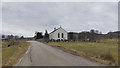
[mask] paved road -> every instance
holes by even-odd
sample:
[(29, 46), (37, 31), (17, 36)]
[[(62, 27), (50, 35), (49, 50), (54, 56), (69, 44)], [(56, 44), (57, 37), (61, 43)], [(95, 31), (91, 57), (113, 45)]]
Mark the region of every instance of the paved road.
[(32, 44), (31, 45), (28, 49), (25, 54), (15, 66), (101, 66), (101, 64), (91, 61), (82, 57), (73, 55), (65, 52), (59, 49), (55, 48), (52, 47), (36, 41), (28, 41)]

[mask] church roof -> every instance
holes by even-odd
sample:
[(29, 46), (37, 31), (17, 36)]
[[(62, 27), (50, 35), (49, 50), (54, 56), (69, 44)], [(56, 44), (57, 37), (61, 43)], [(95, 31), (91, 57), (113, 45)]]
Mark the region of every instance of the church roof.
[(60, 27), (51, 32), (50, 34), (55, 32), (56, 31), (61, 28), (62, 29), (67, 32), (68, 31), (64, 30), (60, 25)]

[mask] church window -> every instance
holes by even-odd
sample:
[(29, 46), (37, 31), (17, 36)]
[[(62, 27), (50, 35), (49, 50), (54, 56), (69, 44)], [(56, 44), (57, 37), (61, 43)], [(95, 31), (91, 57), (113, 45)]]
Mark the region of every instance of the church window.
[(64, 35), (62, 32), (62, 37), (63, 39)]
[(60, 38), (60, 33), (58, 33), (58, 38)]

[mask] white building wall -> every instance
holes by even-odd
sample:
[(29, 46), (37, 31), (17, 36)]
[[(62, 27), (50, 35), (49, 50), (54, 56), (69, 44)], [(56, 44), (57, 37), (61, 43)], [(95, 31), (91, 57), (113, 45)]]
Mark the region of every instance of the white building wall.
[(52, 37), (52, 34), (53, 33), (49, 34), (49, 38), (51, 41)]
[[(59, 40), (57, 39), (64, 40), (68, 40), (68, 35), (66, 31), (64, 29), (60, 28), (54, 32), (50, 34), (49, 35), (49, 39), (52, 40), (50, 39)], [(58, 38), (58, 32), (60, 34), (60, 38)], [(62, 36), (62, 32), (63, 34), (63, 39)]]

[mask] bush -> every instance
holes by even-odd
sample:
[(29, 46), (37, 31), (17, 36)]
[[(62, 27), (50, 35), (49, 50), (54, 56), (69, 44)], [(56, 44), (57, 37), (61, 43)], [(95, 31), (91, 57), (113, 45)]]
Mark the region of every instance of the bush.
[(116, 62), (115, 61), (111, 53), (109, 52), (107, 53), (100, 54), (102, 55), (100, 57), (104, 59), (104, 60), (108, 60), (112, 61)]

